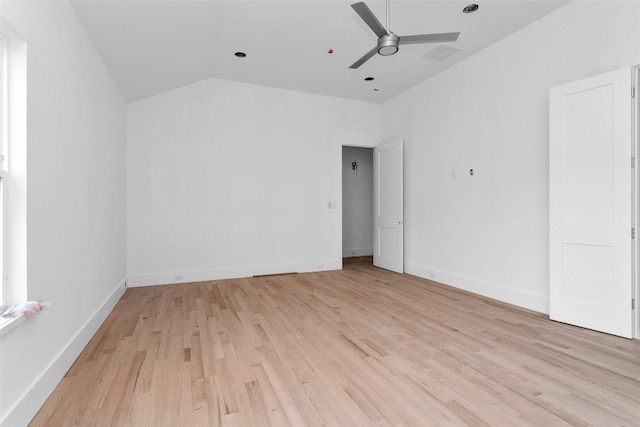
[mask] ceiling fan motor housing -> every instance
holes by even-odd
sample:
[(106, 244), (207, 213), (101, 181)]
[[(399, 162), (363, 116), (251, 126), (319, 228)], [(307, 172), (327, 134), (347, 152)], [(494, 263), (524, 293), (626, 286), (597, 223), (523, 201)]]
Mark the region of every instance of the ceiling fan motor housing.
[(395, 54), (398, 50), (399, 42), (400, 38), (394, 33), (391, 32), (386, 35), (382, 36), (378, 39), (378, 53), (383, 56), (389, 56)]

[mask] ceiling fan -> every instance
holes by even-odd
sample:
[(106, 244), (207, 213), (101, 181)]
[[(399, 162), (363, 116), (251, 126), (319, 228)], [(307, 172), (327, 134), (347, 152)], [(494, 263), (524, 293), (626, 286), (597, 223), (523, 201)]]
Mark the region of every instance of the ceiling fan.
[(386, 0), (386, 30), (366, 4), (361, 2), (350, 5), (355, 11), (373, 31), (378, 37), (377, 45), (354, 63), (349, 68), (354, 69), (358, 68), (377, 53), (383, 56), (389, 56), (394, 54), (399, 50), (399, 45), (407, 44), (435, 43), (456, 41), (460, 32), (427, 34), (406, 36), (399, 36), (390, 31), (390, 27), (389, 23), (390, 19), (390, 11), (389, 0)]

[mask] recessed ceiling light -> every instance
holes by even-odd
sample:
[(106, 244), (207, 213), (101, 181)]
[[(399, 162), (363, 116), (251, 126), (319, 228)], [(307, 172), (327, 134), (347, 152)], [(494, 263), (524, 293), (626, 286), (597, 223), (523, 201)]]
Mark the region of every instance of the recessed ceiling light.
[(237, 53), (236, 51), (234, 55), (237, 57), (242, 58), (246, 57), (246, 53), (238, 51)]
[(463, 13), (471, 13), (477, 11), (479, 8), (480, 7), (476, 4), (471, 4), (463, 8)]
[(374, 77), (367, 77), (363, 80), (368, 81), (373, 81), (374, 79)]

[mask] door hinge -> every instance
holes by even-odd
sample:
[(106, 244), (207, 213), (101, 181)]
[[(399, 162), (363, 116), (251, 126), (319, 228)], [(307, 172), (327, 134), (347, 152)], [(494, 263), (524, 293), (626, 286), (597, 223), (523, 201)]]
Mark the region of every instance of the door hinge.
[(632, 98), (635, 98), (635, 94), (636, 90), (635, 86), (632, 86), (631, 95)]
[(631, 238), (634, 239), (635, 239), (635, 228), (632, 228), (631, 233)]
[(631, 168), (635, 168), (635, 157), (631, 157)]
[(632, 301), (631, 308), (634, 309), (635, 309), (635, 298), (633, 298)]

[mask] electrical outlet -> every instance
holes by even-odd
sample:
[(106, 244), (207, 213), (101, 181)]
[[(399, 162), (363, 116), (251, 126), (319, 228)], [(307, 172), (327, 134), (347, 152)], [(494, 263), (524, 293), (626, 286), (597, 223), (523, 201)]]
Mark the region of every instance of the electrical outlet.
[(176, 274), (175, 277), (175, 281), (178, 282), (183, 281), (184, 279), (184, 275), (182, 274)]

